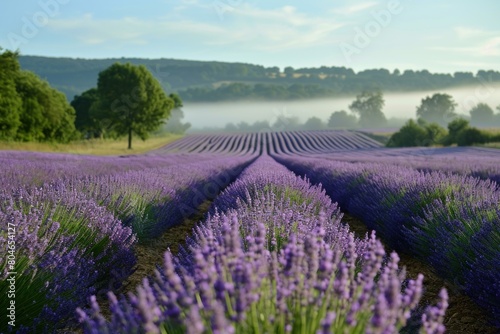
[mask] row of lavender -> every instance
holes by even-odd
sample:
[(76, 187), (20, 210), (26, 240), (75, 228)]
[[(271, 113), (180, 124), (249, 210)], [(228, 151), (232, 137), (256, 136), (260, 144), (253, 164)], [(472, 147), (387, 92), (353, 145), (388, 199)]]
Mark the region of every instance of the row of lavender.
[[(145, 278), (135, 294), (118, 297), (109, 292), (111, 318), (106, 321), (94, 297), (91, 309), (78, 311), (86, 333), (354, 333), (393, 333), (406, 326), (411, 314), (415, 315), (422, 292), (422, 274), (415, 280), (406, 280), (404, 272), (399, 271), (397, 253), (386, 255), (381, 243), (374, 237), (358, 240), (340, 223), (341, 213), (320, 187), (312, 186), (269, 158), (264, 156), (245, 170), (237, 180), (215, 200), (209, 216), (195, 230), (186, 247), (175, 256), (166, 251), (163, 269), (159, 268), (154, 278)], [(444, 333), (442, 321), (447, 305), (446, 289), (441, 291), (441, 300), (436, 307), (430, 307), (422, 314), (420, 326), (425, 333)]]
[(427, 172), (434, 171), (442, 171), (449, 172), (477, 177), (483, 179), (490, 179), (500, 184), (500, 150), (488, 148), (470, 147), (450, 147), (448, 148), (413, 148), (391, 149), (386, 148), (357, 150), (338, 152), (331, 154), (310, 154), (306, 156), (310, 157), (325, 158), (335, 160), (358, 162), (371, 162), (405, 166), (414, 168), (418, 170)]
[(233, 155), (265, 153), (280, 155), (326, 158), (335, 160), (372, 162), (403, 165), (423, 171), (434, 171), (438, 170), (473, 176), (500, 182), (500, 151), (494, 149), (462, 147), (442, 148), (416, 148), (388, 149), (361, 133), (346, 131), (297, 131), (293, 132), (276, 132), (245, 134), (198, 135), (189, 137), (171, 144), (157, 151), (159, 153), (193, 153), (226, 154)]
[(238, 155), (241, 154), (250, 154), (266, 152), (289, 152), (295, 154), (327, 153), (336, 152), (342, 150), (350, 150), (362, 148), (377, 148), (381, 146), (379, 143), (360, 133), (347, 131), (296, 131), (294, 132), (268, 132), (241, 134), (199, 135), (194, 135), (173, 143), (162, 148), (157, 151), (159, 153), (180, 153), (184, 152), (197, 153), (224, 154)]
[(171, 154), (167, 156), (159, 154), (150, 154), (138, 156), (116, 156), (104, 157), (81, 155), (33, 152), (11, 151), (0, 151), (0, 164), (2, 167), (2, 172), (0, 175), (0, 186), (3, 190), (6, 187), (21, 187), (27, 185), (38, 186), (54, 180), (68, 180), (80, 177), (89, 176), (99, 176), (122, 172), (152, 168), (159, 166), (164, 166), (214, 159), (214, 155), (201, 155)]
[[(105, 158), (89, 157), (85, 160), (72, 156), (38, 154), (40, 159), (34, 159), (31, 153), (13, 153), (10, 161), (5, 154), (1, 158), (5, 172), (0, 178), (0, 221), (5, 222), (0, 229), (0, 249), (13, 249), (11, 258), (0, 258), (0, 291), (4, 297), (11, 287), (6, 278), (15, 277), (15, 302), (20, 308), (16, 316), (16, 327), (9, 326), (3, 321), (0, 332), (30, 333), (35, 332), (51, 332), (61, 326), (70, 326), (66, 321), (73, 318), (76, 306), (84, 305), (90, 295), (103, 293), (118, 288), (123, 280), (132, 272), (136, 261), (132, 249), (135, 243), (156, 236), (193, 213), (203, 201), (213, 198), (232, 181), (255, 158), (249, 157), (216, 159), (204, 156)], [(10, 302), (7, 298), (1, 298), (0, 307), (5, 310)]]
[(442, 172), (423, 173), (410, 168), (394, 165), (371, 163), (355, 163), (285, 156), (280, 156), (276, 158), (297, 174), (309, 177), (313, 183), (321, 183), (334, 201), (338, 202), (341, 208), (361, 218), (370, 228), (374, 229), (394, 247), (399, 250), (412, 253), (431, 264), (442, 276), (453, 282), (480, 305), (490, 311), (494, 319), (500, 319), (500, 219), (500, 194), (497, 184), (488, 180), (484, 181), (469, 176), (446, 174)]

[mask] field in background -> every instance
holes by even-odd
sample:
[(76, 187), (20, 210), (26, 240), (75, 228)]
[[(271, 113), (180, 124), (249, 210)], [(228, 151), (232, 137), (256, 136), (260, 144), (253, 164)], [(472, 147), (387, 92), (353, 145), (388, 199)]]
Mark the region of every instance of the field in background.
[(13, 150), (26, 151), (49, 152), (69, 153), (74, 154), (97, 155), (103, 156), (108, 155), (140, 154), (157, 149), (183, 137), (180, 135), (175, 135), (170, 134), (152, 137), (145, 141), (135, 138), (132, 144), (134, 149), (130, 150), (127, 149), (127, 138), (114, 140), (110, 139), (99, 139), (85, 140), (74, 142), (68, 144), (52, 143), (26, 142), (8, 142), (0, 141), (0, 150)]

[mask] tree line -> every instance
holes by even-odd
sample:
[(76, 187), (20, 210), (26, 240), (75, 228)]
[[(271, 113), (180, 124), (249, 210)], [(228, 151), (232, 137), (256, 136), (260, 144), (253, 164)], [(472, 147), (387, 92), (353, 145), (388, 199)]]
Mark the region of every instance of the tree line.
[(495, 134), (488, 131), (479, 129), (471, 125), (469, 121), (463, 118), (456, 118), (447, 125), (447, 129), (435, 123), (428, 123), (419, 118), (416, 122), (412, 118), (397, 132), (392, 135), (385, 146), (392, 147), (406, 147), (429, 146), (440, 145), (449, 146), (455, 144), (459, 146), (469, 146), (477, 144), (485, 144), (491, 142), (500, 142), (500, 134)]
[(469, 110), (470, 117), (467, 119), (455, 113), (455, 108), (457, 105), (450, 95), (437, 93), (422, 100), (416, 111), (417, 120), (410, 119), (400, 130), (392, 135), (387, 143), (388, 147), (402, 147), (425, 146), (442, 145), (447, 146), (455, 144), (459, 146), (468, 146), (476, 144), (484, 144), (490, 142), (500, 142), (500, 136), (478, 128), (475, 126), (489, 127), (500, 126), (500, 106), (496, 107), (499, 112), (497, 115), (494, 111), (487, 103), (478, 103)]
[(0, 139), (5, 140), (32, 141), (50, 141), (67, 142), (75, 139), (78, 135), (74, 124), (75, 120), (75, 111), (69, 104), (64, 94), (54, 89), (46, 82), (30, 71), (22, 70), (18, 61), (18, 52), (7, 51), (0, 52)]
[(435, 90), (458, 86), (486, 84), (500, 81), (500, 72), (489, 70), (482, 70), (475, 72), (456, 72), (452, 74), (432, 73), (427, 70), (405, 70), (369, 69), (356, 72), (352, 69), (341, 66), (324, 66), (313, 68), (294, 68), (289, 66), (282, 69), (276, 66), (268, 67), (253, 64), (179, 60), (173, 59), (149, 59), (127, 58), (105, 59), (82, 59), (21, 56), (21, 65), (47, 79), (52, 85), (66, 94), (69, 100), (75, 95), (87, 90), (95, 85), (95, 79), (99, 72), (117, 62), (125, 63), (129, 62), (134, 65), (143, 65), (159, 80), (166, 91), (177, 92), (184, 101), (219, 101), (241, 99), (256, 99), (273, 100), (347, 96), (366, 90), (398, 91)]
[[(485, 127), (491, 127), (500, 126), (500, 107), (497, 107), (499, 113), (495, 113), (489, 105), (484, 103), (479, 103), (470, 109), (468, 120), (454, 112), (457, 104), (449, 94), (437, 93), (430, 96), (426, 96), (416, 108), (416, 120), (410, 119), (389, 141), (388, 146), (396, 147), (401, 146), (429, 146), (438, 144), (447, 145), (455, 144), (464, 145), (469, 145), (491, 141), (500, 141), (496, 136), (489, 136), (488, 132), (477, 129), (476, 126)], [(326, 122), (317, 117), (312, 117), (301, 123), (298, 117), (279, 116), (274, 122), (258, 121), (251, 124), (245, 122), (235, 123), (228, 123), (223, 130), (231, 132), (285, 131), (303, 130), (344, 129), (383, 128), (389, 125), (383, 111), (385, 104), (383, 93), (379, 91), (365, 91), (357, 95), (348, 108), (350, 112), (343, 110), (333, 112)]]
[(75, 96), (70, 105), (62, 93), (53, 88), (45, 81), (32, 72), (21, 69), (18, 59), (18, 53), (6, 50), (0, 53), (0, 140), (65, 142), (77, 139), (104, 138), (128, 137), (128, 149), (132, 148), (133, 134), (144, 140), (153, 132), (159, 129), (174, 111), (173, 122), (162, 130), (180, 133), (184, 132), (190, 125), (182, 123), (182, 101), (177, 94), (166, 95), (161, 85), (148, 70), (145, 66), (138, 65), (115, 63), (99, 73), (97, 87), (89, 89), (80, 95)]

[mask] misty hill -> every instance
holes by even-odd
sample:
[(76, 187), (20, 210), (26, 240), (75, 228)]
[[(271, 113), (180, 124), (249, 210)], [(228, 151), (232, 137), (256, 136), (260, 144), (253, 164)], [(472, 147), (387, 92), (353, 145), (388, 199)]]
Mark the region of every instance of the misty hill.
[(357, 72), (345, 67), (326, 67), (293, 69), (292, 67), (281, 68), (241, 63), (163, 59), (117, 58), (111, 59), (82, 59), (29, 56), (20, 56), (19, 60), (23, 69), (32, 71), (49, 82), (54, 87), (65, 93), (68, 100), (88, 89), (96, 86), (98, 73), (116, 62), (129, 62), (136, 65), (141, 64), (146, 66), (168, 92), (178, 92), (184, 101), (220, 101), (242, 99), (282, 100), (353, 95), (367, 89), (379, 89), (383, 91), (415, 91), (500, 82), (500, 71), (457, 72), (452, 74), (435, 74), (426, 70), (418, 71), (406, 70), (401, 72), (397, 70), (391, 72), (386, 69), (371, 69)]

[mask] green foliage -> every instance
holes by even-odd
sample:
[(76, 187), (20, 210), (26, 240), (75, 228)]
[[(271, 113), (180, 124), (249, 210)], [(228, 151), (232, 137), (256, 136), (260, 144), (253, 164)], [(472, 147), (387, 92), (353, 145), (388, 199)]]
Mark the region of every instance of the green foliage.
[(144, 140), (148, 138), (149, 133), (159, 128), (165, 119), (169, 117), (170, 113), (174, 106), (174, 101), (166, 95), (159, 83), (144, 66), (135, 66), (129, 63), (125, 64), (115, 63), (107, 69), (103, 71), (99, 74), (97, 91), (98, 91), (98, 101), (96, 107), (100, 118), (109, 122), (112, 126), (112, 130), (119, 135), (128, 135), (129, 141), (128, 149), (132, 149), (132, 134), (136, 134), (140, 138)]
[(427, 97), (421, 100), (421, 104), (417, 108), (416, 114), (418, 118), (422, 118), (424, 120), (428, 122), (433, 122), (443, 126), (447, 124), (449, 120), (456, 116), (455, 112), (455, 108), (457, 105), (451, 96), (447, 94), (436, 93), (431, 97)]
[(260, 99), (271, 100), (286, 100), (312, 98), (331, 96), (337, 95), (339, 91), (332, 88), (323, 87), (319, 84), (301, 83), (296, 83), (291, 85), (271, 83), (259, 83), (253, 84), (236, 82), (219, 85), (215, 87), (191, 87), (181, 91), (178, 93), (182, 96), (183, 100), (200, 102), (211, 101), (238, 100)]
[(17, 94), (14, 80), (19, 70), (19, 64), (17, 60), (18, 54), (10, 51), (6, 51), (0, 54), (0, 139), (4, 140), (13, 138), (15, 135), (20, 124), (20, 112), (22, 105), (22, 101), (19, 95)]
[[(98, 231), (88, 227), (88, 217), (76, 208), (71, 209), (60, 203), (49, 201), (43, 201), (36, 203), (29, 203), (22, 199), (13, 203), (14, 208), (22, 212), (28, 217), (35, 212), (40, 212), (42, 219), (35, 224), (29, 232), (38, 238), (47, 239), (47, 248), (41, 253), (28, 254), (24, 252), (17, 254), (18, 258), (15, 269), (16, 275), (16, 303), (22, 311), (16, 314), (16, 323), (26, 325), (35, 323), (37, 327), (36, 333), (46, 332), (44, 320), (39, 318), (44, 308), (48, 307), (53, 309), (57, 308), (60, 299), (76, 297), (67, 289), (53, 285), (55, 278), (62, 279), (72, 279), (74, 273), (70, 272), (65, 273), (54, 271), (54, 266), (50, 265), (51, 252), (56, 251), (59, 255), (68, 254), (74, 251), (78, 253), (78, 258), (87, 259), (91, 258), (95, 261), (96, 267), (103, 269), (96, 278), (95, 287), (105, 286), (109, 280), (112, 268), (104, 267), (112, 253), (111, 249), (106, 250), (111, 241), (108, 236), (100, 237)], [(73, 237), (72, 242), (64, 249), (59, 248), (62, 238)], [(0, 284), (0, 292), (4, 296), (7, 288), (7, 284)], [(0, 272), (7, 273), (5, 260), (0, 266)], [(4, 298), (1, 299), (0, 304), (4, 307)], [(4, 324), (1, 324), (0, 330), (4, 329)]]
[(466, 120), (462, 118), (456, 118), (448, 124), (448, 135), (444, 138), (443, 139), (442, 143), (447, 146), (457, 143), (461, 132), (468, 128), (469, 128), (469, 121)]
[(470, 110), (469, 112), (471, 116), (471, 124), (477, 126), (491, 126), (491, 125), (494, 121), (494, 112), (492, 108), (487, 104), (485, 103), (479, 103)]
[(359, 114), (359, 123), (361, 127), (380, 127), (386, 125), (387, 121), (382, 111), (385, 104), (381, 91), (371, 92), (364, 91), (359, 95), (357, 95), (355, 100), (349, 105), (349, 109), (354, 113)]
[(431, 146), (439, 143), (447, 134), (445, 129), (435, 123), (428, 123), (420, 119), (416, 123), (414, 120), (410, 119), (400, 130), (391, 136), (386, 146), (391, 147), (406, 147), (427, 146)]
[(320, 118), (316, 117), (312, 117), (308, 119), (302, 127), (305, 130), (321, 130), (326, 128), (326, 126)]
[(410, 119), (400, 130), (392, 135), (389, 140), (386, 146), (391, 147), (404, 147), (427, 146), (426, 143), (427, 134), (426, 130), (421, 126), (417, 124), (414, 120)]
[(457, 141), (457, 146), (470, 146), (476, 144), (483, 144), (492, 141), (489, 134), (478, 129), (474, 127), (470, 127), (461, 131), (458, 136)]
[(175, 93), (171, 93), (170, 95), (169, 93), (169, 97), (174, 103), (174, 109), (178, 109), (183, 107), (183, 103), (179, 95)]
[(170, 93), (169, 97), (174, 103), (174, 108), (171, 112), (170, 116), (167, 123), (157, 132), (162, 133), (183, 134), (191, 127), (191, 123), (183, 123), (182, 121), (184, 117), (184, 113), (182, 109), (183, 103), (179, 95), (174, 93)]
[(424, 123), (423, 125), (426, 132), (427, 143), (428, 141), (429, 145), (439, 144), (447, 134), (447, 133), (446, 129), (440, 126), (439, 124), (435, 123)]
[(77, 133), (74, 126), (75, 113), (73, 109), (68, 103), (64, 95), (51, 87), (47, 82), (41, 79), (32, 72), (21, 70), (18, 60), (18, 52), (4, 51), (0, 56), (0, 139), (5, 140), (68, 142), (76, 137)]
[(346, 111), (342, 110), (340, 111), (336, 111), (332, 113), (328, 121), (328, 127), (336, 129), (352, 129), (357, 127), (358, 119), (353, 115), (349, 115)]
[(16, 79), (16, 89), (23, 102), (22, 109), (20, 115), (21, 125), (18, 130), (16, 135), (16, 139), (24, 141), (54, 141), (66, 143), (76, 138), (76, 130), (74, 126), (75, 116), (75, 111), (68, 103), (64, 95), (51, 87), (47, 82), (42, 80), (33, 73), (28, 71), (20, 71)]
[(92, 88), (79, 95), (75, 96), (72, 102), (71, 101), (71, 106), (75, 109), (76, 115), (75, 125), (76, 129), (82, 133), (85, 138), (95, 138), (102, 137), (104, 132), (104, 126), (99, 122), (98, 115), (93, 114), (95, 109), (92, 109), (93, 105), (98, 102), (98, 93), (96, 88)]
[(482, 144), (497, 140), (497, 136), (470, 126), (468, 121), (461, 118), (457, 118), (448, 124), (448, 132), (436, 123), (428, 123), (420, 118), (417, 122), (410, 120), (397, 132), (392, 135), (386, 146), (391, 147), (429, 146), (437, 144), (442, 144), (448, 146), (454, 144), (461, 146), (468, 146), (476, 144)]
[(182, 120), (184, 116), (183, 110), (179, 108), (174, 108), (171, 112), (170, 118), (169, 118), (167, 123), (161, 128), (160, 132), (170, 133), (175, 134), (184, 134), (191, 126), (192, 125), (188, 122), (189, 123), (183, 123)]
[[(260, 65), (206, 61), (194, 61), (171, 59), (125, 59), (121, 58), (111, 59), (80, 59), (21, 56), (20, 60), (23, 68), (33, 71), (50, 82), (56, 88), (66, 93), (68, 99), (94, 86), (97, 74), (116, 62), (129, 62), (135, 65), (145, 65), (161, 82), (167, 82), (165, 89), (179, 92), (184, 101), (218, 101), (236, 99), (226, 91), (224, 95), (219, 89), (221, 82), (242, 83), (252, 88), (252, 98), (263, 99), (294, 99), (301, 98), (343, 96), (355, 94), (363, 90), (370, 89), (374, 82), (383, 91), (413, 91), (438, 90), (450, 87), (476, 84), (482, 79), (486, 82), (500, 82), (500, 71), (459, 72), (452, 74), (431, 73), (426, 70), (415, 71), (411, 70), (389, 72), (387, 69), (373, 69), (356, 72), (349, 68), (337, 66), (287, 69), (288, 76), (276, 66), (266, 67)], [(288, 88), (295, 84), (302, 85), (309, 96), (294, 94)], [(294, 75), (290, 75), (291, 69)]]

